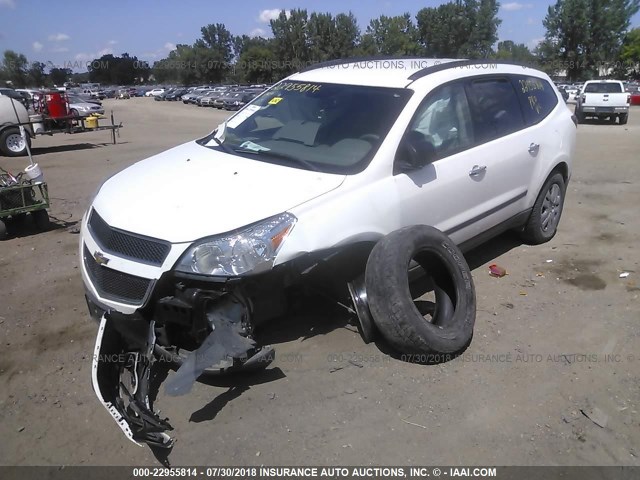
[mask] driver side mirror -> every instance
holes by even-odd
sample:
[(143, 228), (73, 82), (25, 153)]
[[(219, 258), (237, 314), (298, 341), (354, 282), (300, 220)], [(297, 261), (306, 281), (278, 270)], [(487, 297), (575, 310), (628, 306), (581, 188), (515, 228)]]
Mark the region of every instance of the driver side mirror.
[(409, 132), (402, 138), (396, 155), (394, 169), (394, 175), (400, 173), (404, 173), (420, 169), (428, 165), (437, 159), (437, 153), (435, 147), (428, 137), (419, 132), (414, 130)]

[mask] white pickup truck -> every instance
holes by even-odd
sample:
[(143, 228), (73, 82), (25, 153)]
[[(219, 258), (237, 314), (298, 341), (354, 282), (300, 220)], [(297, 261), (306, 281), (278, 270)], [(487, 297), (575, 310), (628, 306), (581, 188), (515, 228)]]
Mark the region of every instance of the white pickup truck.
[(630, 95), (626, 92), (622, 82), (615, 80), (595, 80), (586, 82), (583, 88), (576, 98), (575, 114), (579, 123), (582, 123), (588, 117), (596, 117), (600, 119), (608, 118), (610, 123), (614, 123), (617, 117), (619, 120), (619, 124), (623, 125), (627, 123), (630, 103)]

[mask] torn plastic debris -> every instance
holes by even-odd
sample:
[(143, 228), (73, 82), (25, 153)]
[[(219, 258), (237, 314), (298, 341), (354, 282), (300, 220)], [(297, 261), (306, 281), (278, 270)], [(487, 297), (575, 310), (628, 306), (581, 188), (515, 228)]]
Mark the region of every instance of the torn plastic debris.
[[(248, 337), (242, 323), (243, 306), (229, 298), (216, 302), (206, 315), (212, 331), (199, 348), (191, 353), (182, 363), (175, 376), (166, 383), (165, 392), (171, 396), (179, 396), (190, 392), (196, 380), (206, 369), (211, 368), (223, 370), (231, 369), (238, 364), (251, 368), (265, 368), (274, 358), (274, 353), (271, 347), (255, 350), (256, 341)], [(253, 350), (253, 354), (249, 359), (249, 353)]]
[(241, 328), (239, 324), (232, 323), (222, 317), (210, 313), (206, 315), (215, 326), (213, 331), (198, 349), (191, 353), (178, 370), (175, 375), (165, 386), (165, 391), (168, 395), (175, 396), (183, 395), (191, 391), (194, 383), (206, 368), (213, 367), (224, 368), (229, 366), (233, 363), (233, 359), (240, 359), (246, 356), (248, 351), (255, 347), (255, 341), (240, 334)]
[[(92, 384), (97, 397), (129, 439), (139, 445), (145, 444), (165, 448), (171, 448), (174, 441), (164, 432), (173, 430), (167, 419), (161, 419), (151, 408), (149, 397), (149, 388), (150, 372), (153, 361), (152, 353), (155, 341), (154, 322), (151, 322), (145, 348), (137, 351), (131, 351), (125, 339), (116, 329), (113, 322), (104, 315), (99, 326), (92, 363)], [(122, 381), (129, 374), (129, 389)], [(123, 393), (127, 401), (126, 405)]]

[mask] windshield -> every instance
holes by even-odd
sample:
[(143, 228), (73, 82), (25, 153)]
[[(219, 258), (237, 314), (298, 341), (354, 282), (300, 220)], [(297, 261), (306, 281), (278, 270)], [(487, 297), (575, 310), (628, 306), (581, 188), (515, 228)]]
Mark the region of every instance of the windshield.
[(621, 84), (617, 83), (589, 83), (585, 88), (585, 93), (622, 93), (622, 88)]
[[(286, 81), (278, 84), (260, 96), (227, 121), (223, 141), (220, 146), (211, 135), (201, 140), (203, 145), (212, 148), (222, 148), (226, 151), (268, 162), (329, 173), (353, 174), (362, 171), (368, 164), (411, 95), (411, 90), (361, 86)], [(246, 95), (239, 92), (236, 96)]]

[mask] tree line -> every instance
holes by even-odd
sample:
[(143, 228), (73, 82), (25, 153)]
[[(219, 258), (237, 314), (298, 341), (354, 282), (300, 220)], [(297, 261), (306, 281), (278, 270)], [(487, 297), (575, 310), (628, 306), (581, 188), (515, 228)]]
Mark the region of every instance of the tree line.
[[(278, 17), (270, 21), (271, 36), (267, 38), (259, 36), (233, 35), (222, 22), (201, 27), (200, 36), (193, 44), (179, 44), (166, 57), (149, 64), (125, 53), (120, 56), (106, 55), (87, 63), (86, 78), (92, 82), (121, 85), (146, 83), (151, 79), (157, 83), (194, 84), (230, 82), (237, 83), (271, 83), (301, 68), (320, 61), (363, 56), (422, 56), (432, 58), (493, 58), (513, 61), (540, 68), (552, 75), (566, 74), (569, 80), (587, 79), (607, 75), (638, 78), (640, 57), (640, 29), (629, 30), (631, 18), (640, 9), (640, 0), (558, 0), (548, 10), (543, 22), (545, 38), (532, 52), (526, 45), (507, 40), (496, 43), (501, 20), (498, 16), (499, 6), (498, 0), (452, 0), (435, 7), (422, 8), (414, 17), (408, 13), (396, 16), (383, 15), (371, 20), (362, 32), (352, 12), (338, 14), (310, 12), (305, 9), (281, 11)], [(0, 79), (10, 79), (16, 85), (60, 84), (73, 73), (69, 69), (51, 68), (45, 74), (45, 65), (38, 62), (29, 64), (23, 55), (7, 50), (0, 73)]]

